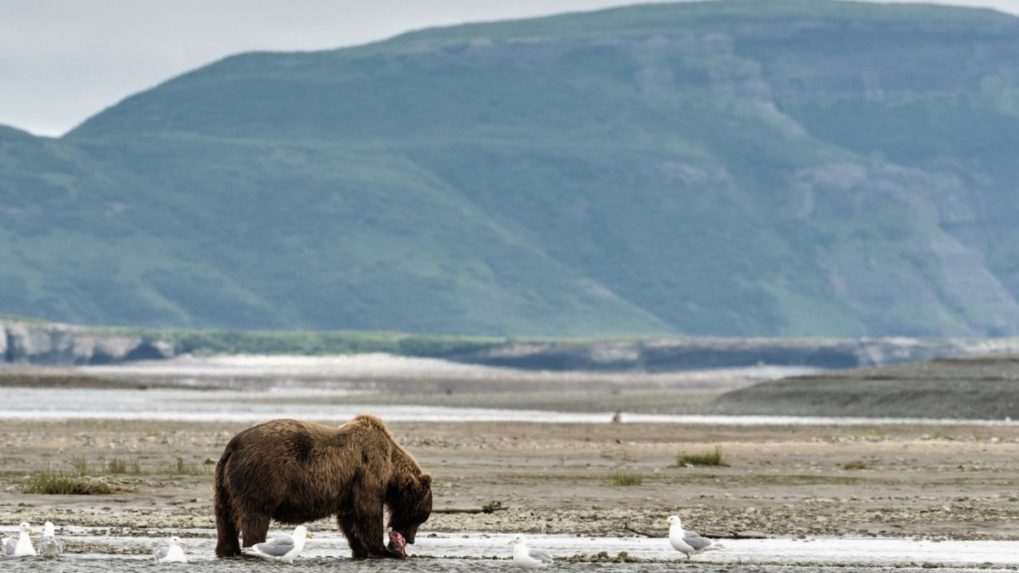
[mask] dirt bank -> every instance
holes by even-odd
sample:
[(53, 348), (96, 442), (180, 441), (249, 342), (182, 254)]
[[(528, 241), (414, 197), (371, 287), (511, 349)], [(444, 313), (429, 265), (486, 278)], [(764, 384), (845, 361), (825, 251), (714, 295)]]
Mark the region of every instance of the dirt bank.
[(967, 419), (1019, 419), (1019, 356), (1013, 356), (934, 360), (930, 362), (810, 374), (761, 383), (724, 394), (712, 403), (713, 409), (732, 414), (775, 414), (812, 416), (911, 417)]

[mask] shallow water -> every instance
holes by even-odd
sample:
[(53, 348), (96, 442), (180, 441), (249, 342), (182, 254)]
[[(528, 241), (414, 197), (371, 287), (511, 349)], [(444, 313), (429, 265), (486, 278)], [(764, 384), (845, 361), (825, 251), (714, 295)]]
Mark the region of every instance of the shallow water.
[[(605, 551), (612, 557), (623, 551), (644, 561), (637, 563), (575, 563), (560, 561), (553, 569), (568, 571), (661, 571), (692, 567), (714, 571), (753, 571), (824, 570), (843, 571), (932, 567), (950, 570), (1019, 568), (1019, 542), (975, 541), (925, 541), (898, 539), (840, 539), (824, 538), (801, 540), (788, 539), (722, 540), (723, 550), (696, 556), (691, 566), (662, 539), (636, 538), (602, 538), (528, 535), (530, 545), (548, 550), (561, 560)], [(346, 570), (357, 571), (492, 571), (511, 570), (509, 541), (513, 535), (451, 534), (421, 536), (410, 550), (412, 558), (401, 562), (388, 561), (352, 562), (343, 539), (334, 533), (320, 532), (293, 566), (309, 571)], [(207, 571), (276, 570), (284, 565), (247, 560), (216, 560), (213, 556), (214, 540), (207, 532), (201, 537), (188, 538), (189, 570)], [(146, 570), (181, 566), (153, 563), (143, 556), (69, 555), (60, 560), (59, 571), (107, 571), (115, 569)], [(122, 548), (134, 546), (148, 551), (163, 541), (149, 537), (115, 537), (91, 535), (82, 529), (64, 539)], [(51, 568), (38, 559), (5, 559), (0, 562), (1, 570), (25, 571)]]
[[(228, 573), (238, 571), (276, 571), (287, 570), (317, 572), (352, 571), (357, 572), (395, 572), (436, 571), (454, 573), (469, 573), (495, 571), (521, 571), (511, 560), (411, 559), (403, 561), (355, 561), (330, 558), (302, 558), (291, 564), (272, 563), (247, 560), (222, 560), (192, 561), (186, 564), (159, 564), (143, 558), (108, 558), (65, 556), (57, 562), (23, 559), (0, 559), (0, 569), (14, 572), (49, 570), (76, 573), (120, 571), (164, 571), (183, 570), (214, 573)], [(679, 570), (721, 572), (740, 571), (770, 573), (821, 571), (841, 573), (887, 571), (886, 567), (862, 565), (768, 564), (742, 563), (715, 563), (696, 560), (692, 562), (620, 563), (595, 563), (563, 562), (552, 564), (547, 571), (587, 571), (628, 573), (645, 572), (653, 573)], [(1013, 568), (964, 567), (951, 565), (917, 563), (913, 565), (898, 566), (893, 570), (916, 572), (933, 570), (950, 572), (989, 571), (1014, 571)]]
[[(457, 408), (434, 406), (343, 404), (342, 397), (351, 395), (349, 391), (276, 388), (242, 392), (229, 390), (33, 388), (4, 388), (4, 400), (0, 410), (0, 418), (26, 420), (106, 419), (127, 420), (163, 420), (205, 422), (255, 422), (273, 418), (286, 417), (331, 422), (342, 422), (358, 414), (371, 412), (389, 421), (599, 423), (611, 421), (612, 413), (587, 413), (505, 409)], [(922, 425), (1019, 425), (1019, 421), (918, 419), (904, 418), (843, 418), (779, 416), (664, 415), (623, 413), (623, 423), (669, 423), (725, 425), (850, 425), (899, 424)], [(321, 403), (321, 398), (340, 403)]]
[[(434, 571), (454, 573), (521, 571), (509, 560), (468, 561), (464, 560), (435, 560), (411, 559), (400, 562), (362, 562), (346, 561), (338, 562), (334, 559), (304, 559), (291, 564), (243, 561), (211, 561), (182, 564), (159, 564), (137, 559), (92, 559), (71, 557), (56, 563), (22, 560), (0, 561), (0, 568), (5, 571), (21, 572), (47, 570), (83, 573), (117, 571), (192, 571), (206, 573), (228, 573), (244, 571), (280, 571), (289, 570), (315, 573), (340, 571), (401, 573), (405, 572)], [(702, 571), (746, 571), (780, 573), (806, 570), (799, 567), (740, 565), (735, 566), (706, 564), (638, 563), (619, 564), (611, 563), (558, 563), (544, 571), (590, 571), (609, 573), (664, 572), (680, 569)], [(872, 569), (839, 567), (830, 569), (818, 568), (805, 569), (812, 571), (830, 570), (834, 573), (852, 573), (856, 571), (872, 571)], [(966, 571), (963, 569), (940, 569), (944, 571)], [(910, 571), (910, 569), (897, 569), (897, 571)]]
[(103, 376), (154, 376), (202, 380), (240, 378), (247, 384), (257, 380), (318, 379), (326, 380), (401, 377), (409, 376), (415, 379), (468, 377), (477, 380), (488, 380), (504, 378), (527, 379), (553, 378), (558, 380), (579, 379), (616, 379), (622, 376), (630, 379), (685, 380), (709, 379), (715, 381), (727, 378), (770, 379), (819, 372), (816, 367), (761, 365), (671, 372), (664, 373), (585, 371), (542, 371), (462, 363), (436, 358), (398, 356), (381, 353), (362, 354), (330, 356), (244, 355), (223, 355), (198, 357), (185, 355), (166, 360), (130, 362), (120, 364), (80, 366), (74, 369), (84, 374)]

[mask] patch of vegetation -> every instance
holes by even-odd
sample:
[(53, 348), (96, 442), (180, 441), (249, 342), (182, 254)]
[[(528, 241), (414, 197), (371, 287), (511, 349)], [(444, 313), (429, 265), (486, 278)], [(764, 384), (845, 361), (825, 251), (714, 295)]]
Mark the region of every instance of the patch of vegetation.
[(128, 333), (141, 336), (148, 340), (170, 342), (177, 353), (186, 353), (198, 355), (235, 354), (305, 355), (309, 356), (369, 353), (383, 353), (412, 356), (439, 357), (482, 350), (506, 343), (506, 339), (477, 337), (412, 335), (407, 333), (340, 331), (245, 331), (205, 330), (164, 330), (109, 328), (94, 328), (89, 331), (104, 333)]
[(118, 458), (114, 458), (106, 461), (105, 468), (106, 473), (111, 474), (123, 474), (127, 473), (127, 462)]
[[(770, 475), (759, 474), (735, 477), (726, 475), (724, 479), (737, 483), (743, 483), (757, 485), (780, 485), (784, 486), (817, 485), (825, 484), (830, 485), (857, 485), (861, 483), (889, 483), (889, 481), (873, 480), (866, 480), (853, 476), (829, 475), (796, 474), (788, 475)], [(713, 480), (724, 476), (713, 476)]]
[(841, 464), (842, 469), (851, 471), (868, 469), (871, 467), (866, 462), (861, 460), (852, 461)]
[(89, 466), (87, 460), (82, 456), (73, 456), (69, 462), (73, 469), (78, 476), (86, 476), (89, 472)]
[(122, 384), (95, 377), (59, 372), (45, 373), (26, 371), (12, 371), (10, 372), (0, 372), (0, 387), (45, 387), (49, 388), (64, 387), (89, 388), (123, 388)]
[(23, 316), (15, 314), (0, 313), (0, 321), (7, 321), (14, 322), (37, 325), (44, 325), (50, 323), (47, 321), (39, 318)]
[(105, 473), (113, 475), (120, 474), (140, 475), (142, 472), (140, 462), (136, 459), (129, 461), (118, 458), (114, 458), (106, 460), (104, 464), (101, 464), (104, 469)]
[(96, 475), (106, 474), (111, 475), (125, 474), (138, 475), (142, 473), (140, 462), (136, 459), (129, 462), (129, 461), (119, 458), (115, 458), (109, 459), (101, 458), (92, 463), (82, 456), (72, 456), (68, 462), (77, 476), (84, 477), (91, 474)]
[(642, 474), (635, 472), (621, 469), (617, 469), (612, 472), (609, 477), (609, 481), (610, 485), (619, 487), (638, 486), (643, 484), (643, 478)]
[(175, 462), (169, 466), (169, 473), (176, 475), (202, 475), (209, 474), (212, 470), (207, 466), (191, 463), (186, 463), (183, 458), (179, 456), (175, 458)]
[(676, 465), (680, 467), (691, 466), (724, 466), (723, 453), (721, 446), (716, 445), (714, 449), (710, 451), (698, 453), (680, 453), (677, 457)]
[(31, 476), (24, 488), (24, 493), (37, 494), (78, 495), (96, 495), (113, 493), (113, 489), (106, 483), (92, 479), (65, 475), (61, 472), (47, 470)]
[(482, 505), (481, 508), (482, 513), (490, 514), (499, 511), (505, 510), (506, 508), (501, 501), (492, 501)]

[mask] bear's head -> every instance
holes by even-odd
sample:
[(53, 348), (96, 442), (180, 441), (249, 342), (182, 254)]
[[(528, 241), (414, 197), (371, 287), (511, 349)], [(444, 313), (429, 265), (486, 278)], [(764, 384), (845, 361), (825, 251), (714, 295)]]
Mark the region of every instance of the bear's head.
[(428, 519), (432, 510), (431, 476), (426, 473), (419, 476), (401, 480), (390, 489), (387, 499), (390, 511), (389, 527), (393, 530), (399, 532), (409, 544), (413, 545), (418, 527)]

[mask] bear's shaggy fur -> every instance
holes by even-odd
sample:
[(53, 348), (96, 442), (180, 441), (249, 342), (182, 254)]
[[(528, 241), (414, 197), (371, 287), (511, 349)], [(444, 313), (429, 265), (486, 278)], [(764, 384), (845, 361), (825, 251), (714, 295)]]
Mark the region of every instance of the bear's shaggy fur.
[(215, 509), (218, 533), (216, 553), (220, 557), (241, 555), (238, 533), (242, 534), (245, 548), (264, 541), (271, 519), (287, 524), (300, 524), (335, 514), (355, 558), (405, 556), (402, 548), (383, 544), (384, 507), (389, 507), (390, 527), (402, 534), (407, 543), (413, 543), (418, 526), (429, 518), (432, 508), (431, 477), (423, 472), (412, 456), (397, 443), (383, 422), (377, 417), (362, 415), (337, 428), (314, 423), (292, 420), (274, 420), (244, 430), (231, 439), (216, 467), (215, 478)]

